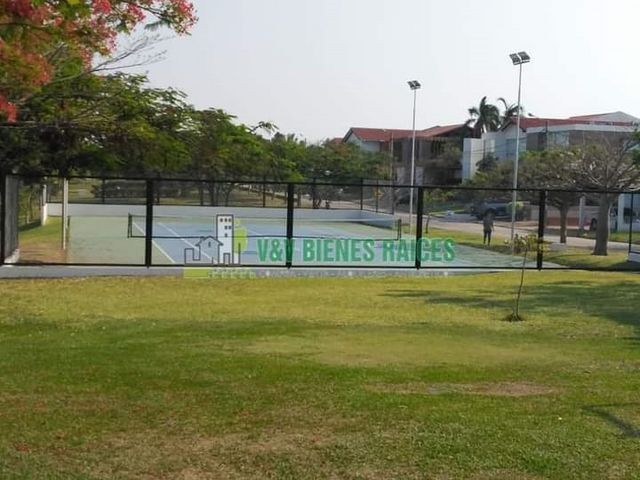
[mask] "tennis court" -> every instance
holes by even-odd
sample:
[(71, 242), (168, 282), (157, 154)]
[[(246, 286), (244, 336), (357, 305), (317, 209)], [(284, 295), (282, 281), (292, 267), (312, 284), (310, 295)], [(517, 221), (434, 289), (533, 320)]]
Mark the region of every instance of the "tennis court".
[[(154, 215), (152, 226), (152, 264), (158, 266), (200, 265), (281, 266), (286, 263), (287, 220), (282, 211), (272, 212), (273, 216), (258, 216), (255, 209), (233, 209), (212, 211), (206, 215), (192, 215), (193, 209), (177, 216), (175, 208), (168, 214)], [(359, 211), (325, 212), (321, 210), (304, 210), (294, 215), (291, 257), (293, 266), (325, 267), (408, 268), (415, 266), (415, 235), (409, 235), (398, 218), (388, 215), (363, 214)], [(70, 216), (69, 263), (143, 264), (147, 224), (145, 215), (128, 212), (117, 215), (93, 216), (84, 214)], [(522, 257), (454, 243), (454, 257), (446, 260), (438, 257), (423, 259), (422, 268), (511, 268), (522, 266)], [(232, 256), (226, 259), (219, 249), (224, 248), (219, 223), (225, 217), (231, 217), (231, 241)], [(529, 267), (535, 267), (535, 257), (528, 262)], [(409, 249), (409, 254), (401, 252), (403, 245)], [(434, 240), (427, 235), (425, 242)], [(353, 254), (353, 247), (361, 252)]]

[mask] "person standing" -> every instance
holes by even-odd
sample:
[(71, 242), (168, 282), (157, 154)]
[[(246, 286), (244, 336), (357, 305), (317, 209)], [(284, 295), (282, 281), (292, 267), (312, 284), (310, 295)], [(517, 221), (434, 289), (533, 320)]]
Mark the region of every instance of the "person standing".
[(490, 246), (491, 242), (492, 232), (494, 228), (494, 215), (492, 211), (489, 211), (484, 213), (483, 220), (483, 228), (484, 232), (483, 239), (483, 244)]

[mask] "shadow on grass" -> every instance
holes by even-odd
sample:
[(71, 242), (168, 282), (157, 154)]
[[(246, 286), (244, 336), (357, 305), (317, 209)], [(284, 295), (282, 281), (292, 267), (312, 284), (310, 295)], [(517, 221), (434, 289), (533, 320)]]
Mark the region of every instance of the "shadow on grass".
[[(640, 305), (640, 288), (638, 284), (621, 282), (603, 284), (595, 282), (583, 281), (579, 283), (565, 281), (542, 284), (527, 285), (526, 280), (521, 309), (525, 316), (540, 313), (553, 316), (551, 309), (556, 309), (558, 321), (562, 321), (563, 310), (569, 309), (581, 311), (586, 315), (600, 316), (623, 325), (632, 326), (640, 330), (640, 323), (635, 306)], [(423, 298), (426, 304), (452, 304), (474, 308), (497, 309), (504, 310), (506, 315), (512, 309), (517, 288), (516, 281), (512, 288), (514, 295), (492, 296), (493, 292), (488, 290), (483, 291), (464, 290), (459, 292), (427, 290), (418, 291), (412, 290), (390, 290), (384, 295), (399, 298)], [(505, 289), (504, 294), (512, 293)]]
[(33, 221), (28, 223), (24, 223), (19, 226), (19, 232), (24, 232), (28, 231), (33, 230), (42, 226), (41, 222), (39, 220), (35, 220)]
[(582, 407), (583, 411), (596, 415), (603, 420), (621, 431), (623, 437), (630, 438), (640, 438), (640, 427), (622, 419), (609, 411), (608, 409), (631, 406), (636, 407), (640, 405), (637, 403), (628, 403), (624, 404), (596, 405)]

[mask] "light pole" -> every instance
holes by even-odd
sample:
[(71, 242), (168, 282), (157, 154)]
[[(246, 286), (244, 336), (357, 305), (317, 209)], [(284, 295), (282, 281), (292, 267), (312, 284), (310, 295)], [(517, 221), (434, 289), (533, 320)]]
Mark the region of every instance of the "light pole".
[(511, 247), (512, 253), (514, 252), (515, 224), (516, 220), (517, 206), (518, 171), (519, 167), (520, 143), (521, 105), (522, 71), (523, 64), (530, 62), (531, 58), (526, 52), (523, 51), (509, 55), (514, 65), (519, 66), (518, 98), (517, 105), (517, 119), (516, 142), (516, 147), (514, 163), (512, 200), (511, 211)]
[(412, 135), (411, 167), (410, 180), (411, 187), (410, 191), (409, 208), (410, 206), (409, 217), (409, 231), (411, 234), (413, 222), (413, 188), (415, 180), (415, 157), (416, 135), (416, 130), (415, 126), (416, 118), (416, 106), (417, 90), (421, 89), (421, 84), (416, 80), (408, 81), (408, 84), (413, 92), (413, 112)]

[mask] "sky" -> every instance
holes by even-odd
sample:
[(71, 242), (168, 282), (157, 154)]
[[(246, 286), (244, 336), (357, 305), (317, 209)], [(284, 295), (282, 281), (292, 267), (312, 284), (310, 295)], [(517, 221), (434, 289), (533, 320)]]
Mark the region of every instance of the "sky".
[(640, 62), (636, 61), (637, 22), (640, 17), (640, 3), (636, 0), (538, 0), (534, 2), (502, 0), (195, 0), (199, 21), (190, 36), (167, 39), (159, 47), (166, 50), (164, 61), (143, 66), (153, 87), (175, 87), (187, 93), (189, 102), (200, 108), (222, 108), (250, 126), (262, 121), (273, 121), (282, 133), (294, 133), (310, 141), (344, 136), (350, 127), (411, 128), (413, 96), (406, 82), (415, 78), (423, 84), (417, 96), (417, 128), (460, 123), (468, 118), (467, 110), (485, 96), (494, 103), (499, 96), (516, 103), (519, 74), (507, 55), (525, 49), (533, 60), (524, 67), (522, 102), (527, 112), (543, 117), (564, 117), (621, 110), (640, 117)]

